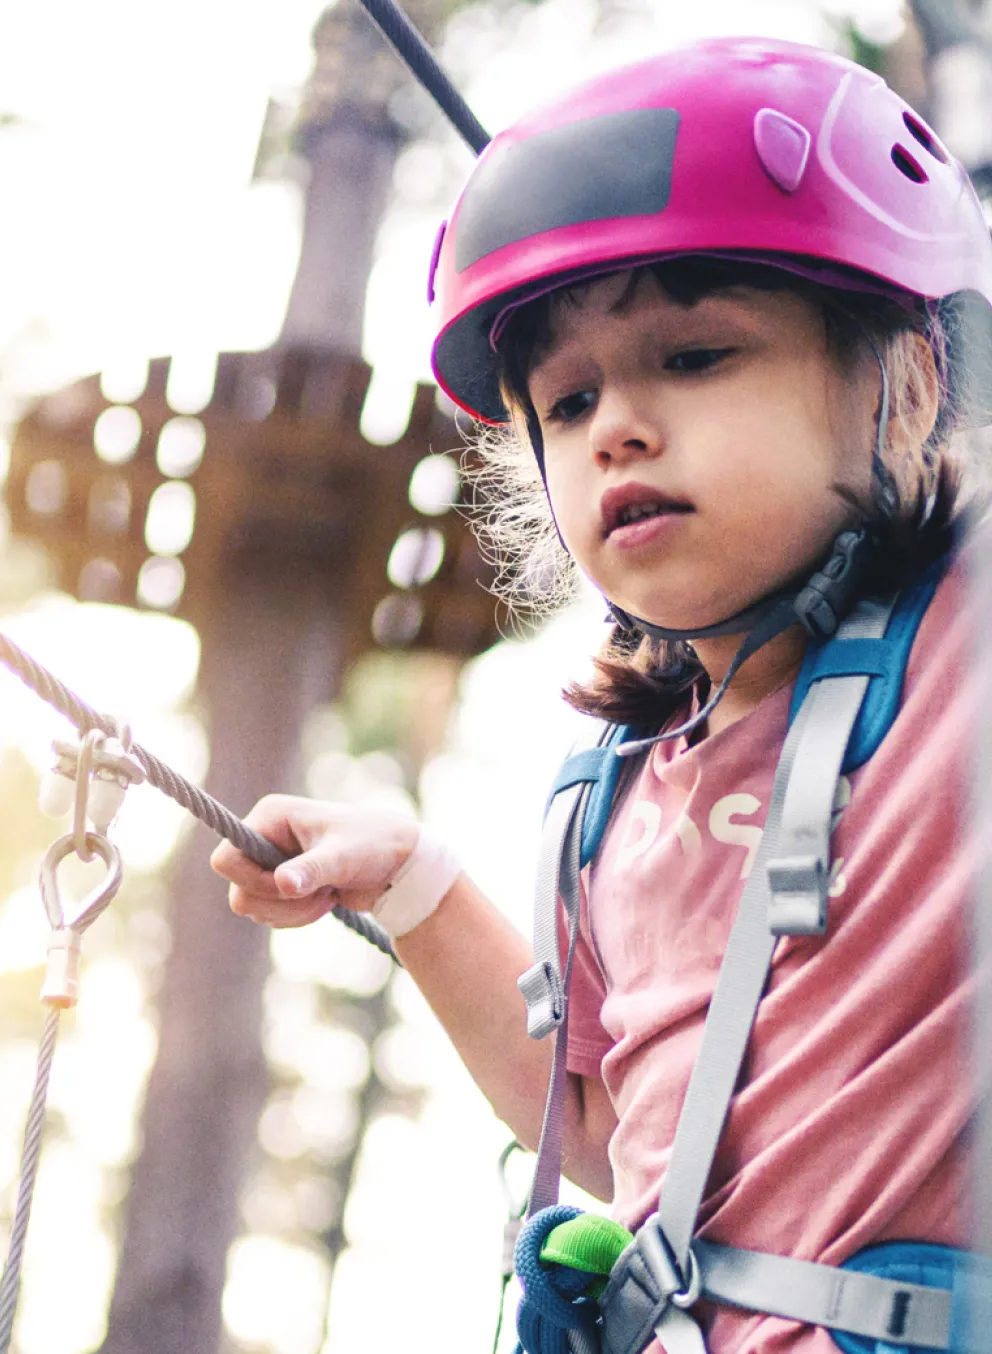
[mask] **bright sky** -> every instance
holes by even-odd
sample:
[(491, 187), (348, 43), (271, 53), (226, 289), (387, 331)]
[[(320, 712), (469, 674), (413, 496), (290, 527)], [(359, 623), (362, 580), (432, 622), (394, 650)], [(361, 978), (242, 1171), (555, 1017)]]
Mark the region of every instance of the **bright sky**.
[[(268, 95), (297, 87), (310, 69), (308, 37), (320, 0), (175, 0), (168, 6), (135, 5), (131, 0), (37, 0), (0, 9), (0, 112), (21, 120), (0, 130), (0, 174), (6, 197), (0, 220), (0, 385), (9, 397), (157, 353), (196, 354), (269, 345), (278, 332), (299, 246), (300, 194), (291, 184), (249, 182)], [(496, 1290), (502, 1202), (493, 1166), (506, 1134), (484, 1107), (413, 992), (400, 993), (415, 1039), (402, 1053), (426, 1067), (433, 1089), (421, 1122), (385, 1121), (366, 1145), (362, 1181), (347, 1218), (352, 1247), (336, 1278), (329, 1340), (319, 1354), (385, 1354), (396, 1347), (450, 1354), (489, 1347)], [(73, 1038), (59, 1053), (52, 1098), (75, 1124), (69, 1141), (47, 1156), (33, 1225), (21, 1333), (22, 1354), (81, 1354), (98, 1339), (113, 1257), (100, 1231), (99, 1165), (121, 1162), (131, 1148), (136, 1096), (155, 1046), (133, 973), (110, 955), (97, 955), (88, 969)], [(478, 881), (525, 927), (544, 790), (575, 723), (556, 695), (598, 638), (599, 609), (591, 603), (553, 623), (534, 643), (503, 645), (469, 668), (452, 746), (424, 778), (425, 813), (455, 842)], [(593, 42), (590, 0), (549, 0), (522, 20), (512, 48), (500, 27), (460, 23), (445, 54), (484, 125), (496, 131), (534, 100), (598, 69), (695, 36), (746, 30), (807, 41), (828, 41), (829, 31), (817, 8), (800, 0), (646, 0)], [(127, 713), (139, 737), (191, 775), (203, 770), (203, 739), (177, 710), (195, 677), (196, 639), (188, 628), (160, 616), (136, 617), (44, 596), (19, 615), (3, 618), (4, 629), (99, 706)], [(413, 148), (400, 164), (398, 201), (383, 232), (369, 296), (365, 346), (386, 403), (427, 370), (429, 320), (422, 294), (430, 242), (443, 207), (438, 186), (468, 169), (469, 154), (453, 143), (443, 153)], [(276, 1354), (317, 1354), (326, 1279), (321, 1257), (258, 1233), (238, 1244), (224, 1314), (243, 1348)], [(287, 994), (313, 972), (347, 964), (376, 984), (375, 961), (329, 924), (307, 934), (282, 933), (274, 949)], [(118, 836), (132, 865), (150, 869), (171, 850), (179, 817), (149, 791), (127, 805)], [(0, 676), (0, 744), (18, 746), (39, 766), (60, 727), (37, 702)], [(24, 889), (0, 910), (0, 975), (32, 964), (40, 939), (33, 890)], [(0, 1142), (13, 1144), (31, 1075), (33, 1048), (20, 1044), (0, 1046)], [(832, 1), (822, 9), (857, 12), (876, 36), (892, 35), (899, 0)], [(410, 1262), (435, 1248), (454, 1296), (439, 1303), (432, 1270)], [(384, 1275), (400, 1326), (367, 1319)], [(16, 1171), (7, 1145), (0, 1148), (0, 1182)]]

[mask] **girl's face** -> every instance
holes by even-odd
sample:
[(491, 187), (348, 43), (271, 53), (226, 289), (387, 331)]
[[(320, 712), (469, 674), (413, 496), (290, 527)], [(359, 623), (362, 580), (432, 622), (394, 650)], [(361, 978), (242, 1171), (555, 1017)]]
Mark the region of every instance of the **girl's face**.
[(857, 518), (849, 496), (868, 501), (874, 422), (880, 379), (870, 364), (846, 374), (828, 348), (823, 318), (809, 302), (788, 291), (768, 292), (742, 287), (719, 291), (687, 306), (672, 300), (649, 273), (631, 290), (629, 272), (589, 284), (570, 300), (559, 299), (552, 316), (552, 338), (532, 369), (528, 387), (542, 428), (548, 492), (562, 538), (580, 567), (608, 598), (635, 616), (677, 629), (716, 623), (789, 581), (825, 553), (835, 536)]

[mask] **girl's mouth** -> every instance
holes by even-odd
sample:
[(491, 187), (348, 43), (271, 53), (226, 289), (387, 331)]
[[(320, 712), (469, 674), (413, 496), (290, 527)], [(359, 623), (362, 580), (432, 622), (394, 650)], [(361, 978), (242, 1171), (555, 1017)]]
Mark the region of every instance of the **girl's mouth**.
[(692, 504), (646, 485), (628, 484), (607, 490), (601, 501), (602, 536), (604, 540), (619, 531), (632, 541), (657, 533), (645, 529), (648, 523), (656, 519), (688, 514), (694, 511)]

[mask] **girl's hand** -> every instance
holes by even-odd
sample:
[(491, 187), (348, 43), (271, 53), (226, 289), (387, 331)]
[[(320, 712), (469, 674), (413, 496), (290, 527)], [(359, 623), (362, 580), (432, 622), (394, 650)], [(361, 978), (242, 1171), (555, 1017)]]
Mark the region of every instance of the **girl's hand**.
[(273, 927), (299, 927), (313, 922), (339, 904), (360, 911), (369, 911), (411, 853), (418, 839), (418, 823), (400, 815), (286, 795), (269, 795), (258, 802), (244, 821), (294, 857), (271, 872), (257, 865), (230, 843), (224, 840), (211, 855), (212, 869), (230, 881), (229, 900), (233, 913)]

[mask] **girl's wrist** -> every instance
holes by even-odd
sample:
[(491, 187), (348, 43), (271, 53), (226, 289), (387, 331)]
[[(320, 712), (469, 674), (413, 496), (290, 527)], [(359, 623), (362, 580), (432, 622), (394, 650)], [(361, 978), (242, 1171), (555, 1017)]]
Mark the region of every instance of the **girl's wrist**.
[(403, 937), (433, 914), (461, 872), (461, 865), (445, 842), (421, 824), (414, 847), (385, 890), (372, 907), (371, 914), (393, 940)]

